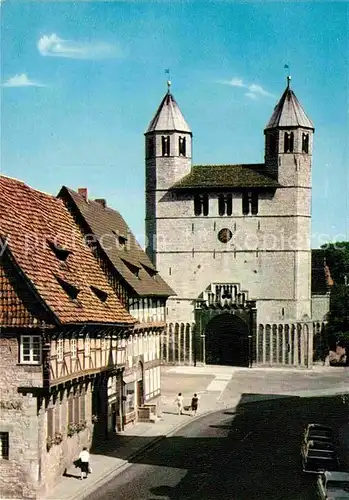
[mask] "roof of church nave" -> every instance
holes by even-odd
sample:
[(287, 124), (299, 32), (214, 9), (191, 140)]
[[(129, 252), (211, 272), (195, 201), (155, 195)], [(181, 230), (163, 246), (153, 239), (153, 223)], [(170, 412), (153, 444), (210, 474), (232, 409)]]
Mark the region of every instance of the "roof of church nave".
[(235, 165), (197, 165), (193, 166), (191, 172), (171, 187), (177, 189), (215, 188), (276, 188), (280, 186), (276, 180), (261, 172), (265, 168), (265, 164), (239, 164)]
[(146, 133), (154, 132), (175, 131), (182, 132), (191, 133), (191, 130), (184, 117), (172, 94), (168, 90), (161, 103), (155, 115), (151, 121), (147, 130)]
[(312, 122), (308, 117), (293, 91), (290, 89), (289, 82), (279, 102), (275, 107), (272, 115), (266, 127), (266, 130), (281, 127), (300, 127), (314, 130), (314, 126)]

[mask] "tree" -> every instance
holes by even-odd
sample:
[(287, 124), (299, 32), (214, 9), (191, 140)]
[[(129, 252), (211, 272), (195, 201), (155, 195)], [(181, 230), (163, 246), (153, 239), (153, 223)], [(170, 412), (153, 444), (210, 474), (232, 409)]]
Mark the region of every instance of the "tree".
[(347, 352), (349, 352), (349, 242), (337, 242), (324, 245), (321, 247), (324, 251), (327, 266), (329, 267), (334, 284), (331, 288), (330, 307), (329, 321), (327, 330), (330, 344), (334, 344), (339, 343), (347, 348)]

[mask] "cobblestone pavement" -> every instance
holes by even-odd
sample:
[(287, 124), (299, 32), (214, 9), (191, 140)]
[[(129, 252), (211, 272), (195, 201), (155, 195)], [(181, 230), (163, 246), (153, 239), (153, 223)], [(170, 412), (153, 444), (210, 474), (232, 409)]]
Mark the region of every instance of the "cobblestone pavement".
[[(157, 423), (141, 423), (128, 428), (106, 444), (101, 452), (91, 455), (93, 473), (84, 481), (78, 480), (77, 470), (72, 466), (68, 471), (68, 477), (62, 477), (55, 488), (46, 496), (46, 500), (81, 500), (112, 477), (126, 469), (135, 459), (156, 442), (174, 433), (192, 419), (188, 413), (182, 416), (177, 415), (174, 400), (178, 392), (182, 392), (185, 405), (189, 405), (195, 391), (199, 396), (199, 417), (210, 412), (234, 407), (243, 399), (244, 403), (250, 400), (275, 398), (284, 395), (293, 395), (304, 396), (343, 393), (348, 391), (348, 369), (335, 369), (318, 367), (312, 370), (270, 369), (241, 369), (232, 367), (210, 366), (196, 367), (180, 366), (162, 368), (162, 415)], [(345, 428), (341, 430), (344, 438), (349, 440), (349, 433)]]

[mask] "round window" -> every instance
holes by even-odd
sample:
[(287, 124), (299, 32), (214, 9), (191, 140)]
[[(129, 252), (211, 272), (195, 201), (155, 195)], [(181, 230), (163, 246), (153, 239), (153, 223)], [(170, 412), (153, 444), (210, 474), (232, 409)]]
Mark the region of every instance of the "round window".
[(232, 233), (228, 228), (224, 228), (219, 231), (218, 236), (219, 241), (223, 243), (226, 243), (230, 241), (232, 237)]

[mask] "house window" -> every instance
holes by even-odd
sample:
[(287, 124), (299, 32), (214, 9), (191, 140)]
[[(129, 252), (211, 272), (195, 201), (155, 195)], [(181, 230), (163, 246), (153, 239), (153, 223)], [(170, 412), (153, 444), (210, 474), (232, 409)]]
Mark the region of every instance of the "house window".
[(146, 158), (150, 158), (154, 157), (155, 148), (154, 141), (154, 137), (148, 137), (146, 143)]
[(194, 212), (195, 216), (200, 216), (202, 213), (202, 199), (200, 195), (195, 195), (194, 198)]
[(71, 355), (71, 359), (76, 359), (77, 355), (77, 340), (74, 338), (73, 337), (70, 341), (70, 347)]
[(42, 363), (41, 362), (41, 337), (39, 336), (29, 335), (31, 336), (21, 336), (20, 349), (20, 363), (38, 364)]
[(184, 137), (179, 137), (179, 156), (186, 156), (186, 138)]
[(4, 459), (8, 460), (9, 458), (9, 433), (7, 432), (0, 432), (0, 459)]
[(294, 148), (294, 133), (292, 132), (289, 133), (285, 132), (284, 137), (284, 152), (287, 153), (292, 153)]
[(170, 154), (170, 136), (162, 136), (161, 141), (162, 139), (162, 156), (169, 156)]
[(203, 215), (206, 216), (209, 214), (209, 197), (207, 193), (204, 193), (203, 196), (202, 200), (203, 210)]
[(302, 152), (308, 154), (309, 152), (309, 134), (305, 133), (303, 133), (302, 136)]
[(59, 337), (57, 341), (57, 360), (58, 362), (62, 362), (63, 361), (64, 353), (64, 342), (63, 338)]

